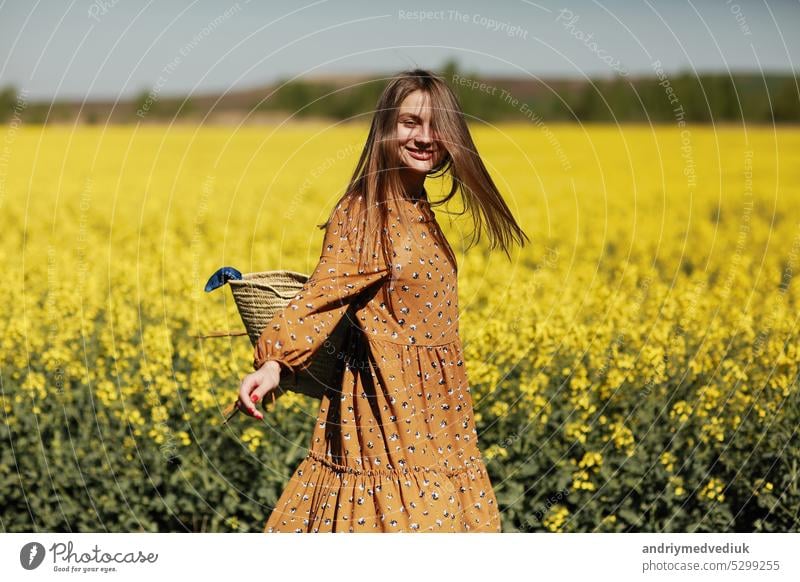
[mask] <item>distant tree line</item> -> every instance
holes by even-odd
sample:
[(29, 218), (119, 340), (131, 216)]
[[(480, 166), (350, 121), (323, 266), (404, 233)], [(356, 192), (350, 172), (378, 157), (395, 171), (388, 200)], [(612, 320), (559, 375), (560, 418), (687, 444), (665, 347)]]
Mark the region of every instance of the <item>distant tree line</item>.
[[(580, 81), (520, 79), (494, 81), (460, 71), (455, 61), (448, 61), (440, 72), (457, 94), (465, 112), (470, 118), (489, 122), (510, 121), (653, 122), (669, 122), (679, 118), (688, 122), (781, 123), (800, 121), (800, 90), (792, 75), (735, 74), (729, 75), (683, 73), (670, 76), (633, 78), (628, 76), (605, 80)], [(386, 81), (382, 79), (343, 86), (334, 82), (290, 81), (281, 80), (252, 103), (236, 105), (241, 112), (258, 111), (284, 112), (294, 118), (321, 117), (342, 120), (369, 120)], [(152, 121), (205, 115), (209, 110), (193, 100), (154, 98), (152, 93), (143, 92), (131, 102), (117, 104), (116, 118), (134, 122), (145, 115)], [(25, 121), (37, 123), (50, 119), (73, 119), (78, 110), (63, 103), (28, 103), (20, 115), (19, 101), (14, 87), (6, 87), (0, 94), (0, 120), (7, 121), (17, 112)], [(91, 108), (81, 116), (85, 122), (96, 123), (108, 116)]]
[[(600, 122), (670, 122), (679, 116), (688, 122), (750, 122), (779, 123), (800, 121), (800, 90), (793, 76), (736, 75), (732, 76), (704, 74), (696, 76), (686, 73), (668, 78), (666, 82), (655, 77), (636, 79), (618, 77), (612, 80), (572, 81), (556, 81), (545, 84), (524, 82), (524, 78), (509, 84), (494, 84), (476, 74), (465, 74), (451, 61), (440, 72), (457, 94), (465, 113), (472, 118), (491, 122), (524, 120)], [(369, 116), (385, 83), (366, 83), (341, 90), (333, 85), (295, 81), (286, 84), (260, 106), (264, 109), (290, 111), (297, 117), (320, 116), (340, 119)], [(671, 101), (666, 89), (667, 81), (671, 91)]]

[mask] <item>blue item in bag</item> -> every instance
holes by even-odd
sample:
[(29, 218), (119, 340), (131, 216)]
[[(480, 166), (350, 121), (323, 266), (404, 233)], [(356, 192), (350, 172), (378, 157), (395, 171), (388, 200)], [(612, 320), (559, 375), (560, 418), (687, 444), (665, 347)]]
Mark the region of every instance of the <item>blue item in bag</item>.
[(205, 286), (205, 292), (209, 292), (226, 284), (230, 280), (238, 280), (242, 279), (242, 275), (240, 271), (230, 266), (226, 266), (219, 269), (211, 276)]

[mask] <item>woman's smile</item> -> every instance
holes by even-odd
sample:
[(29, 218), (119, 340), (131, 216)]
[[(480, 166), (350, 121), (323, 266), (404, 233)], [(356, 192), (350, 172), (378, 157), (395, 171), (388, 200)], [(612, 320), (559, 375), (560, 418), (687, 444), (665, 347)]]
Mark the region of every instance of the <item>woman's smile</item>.
[(411, 156), (418, 160), (423, 161), (427, 161), (431, 159), (433, 155), (432, 150), (420, 150), (408, 147), (406, 149), (408, 150)]

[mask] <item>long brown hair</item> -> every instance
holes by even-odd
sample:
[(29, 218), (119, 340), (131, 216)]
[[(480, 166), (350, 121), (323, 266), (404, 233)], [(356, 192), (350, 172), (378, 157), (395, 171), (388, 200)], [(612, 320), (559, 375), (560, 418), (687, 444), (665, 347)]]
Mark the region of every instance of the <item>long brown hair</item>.
[[(406, 196), (400, 177), (401, 162), (396, 140), (398, 116), (401, 104), (408, 95), (419, 89), (429, 101), (432, 112), (431, 128), (438, 145), (446, 151), (442, 161), (428, 173), (428, 177), (440, 177), (449, 172), (452, 181), (450, 192), (441, 201), (431, 201), (431, 207), (447, 203), (460, 189), (465, 212), (470, 211), (474, 228), (469, 249), (480, 240), (482, 229), (487, 228), (491, 250), (500, 247), (510, 259), (510, 248), (513, 238), (521, 246), (530, 241), (515, 220), (482, 161), (470, 134), (463, 111), (457, 97), (444, 80), (426, 69), (405, 70), (390, 79), (378, 100), (367, 139), (348, 186), (338, 203), (345, 203), (350, 208), (348, 220), (353, 222), (348, 228), (348, 237), (356, 231), (359, 242), (352, 247), (360, 250), (359, 265), (369, 264), (375, 250), (382, 249), (386, 264), (392, 265), (392, 245), (386, 226), (388, 219), (387, 205), (391, 200)], [(327, 228), (331, 218), (319, 228)], [(404, 213), (399, 212), (400, 220), (405, 220)]]

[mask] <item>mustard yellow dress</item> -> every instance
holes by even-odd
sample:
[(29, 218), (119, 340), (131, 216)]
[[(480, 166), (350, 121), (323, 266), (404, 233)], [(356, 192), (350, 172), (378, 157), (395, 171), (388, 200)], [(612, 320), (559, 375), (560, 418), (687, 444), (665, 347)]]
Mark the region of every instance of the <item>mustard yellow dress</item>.
[[(278, 360), (283, 374), (300, 371), (344, 316), (352, 322), (343, 347), (343, 378), (341, 387), (327, 389), (322, 400), (307, 456), (299, 463), (266, 523), (264, 532), (501, 532), (501, 522), (496, 497), (481, 455), (473, 415), (473, 406), (459, 334), (457, 264), (424, 193), (422, 199), (400, 199), (388, 203), (395, 262), (388, 266), (373, 253), (374, 264), (359, 271), (355, 260), (357, 248), (350, 228), (354, 199), (346, 199), (337, 205), (325, 235), (319, 263), (301, 290), (267, 325), (256, 345), (253, 365), (256, 370), (267, 360)], [(407, 229), (396, 218), (399, 212), (407, 212), (413, 226)]]

